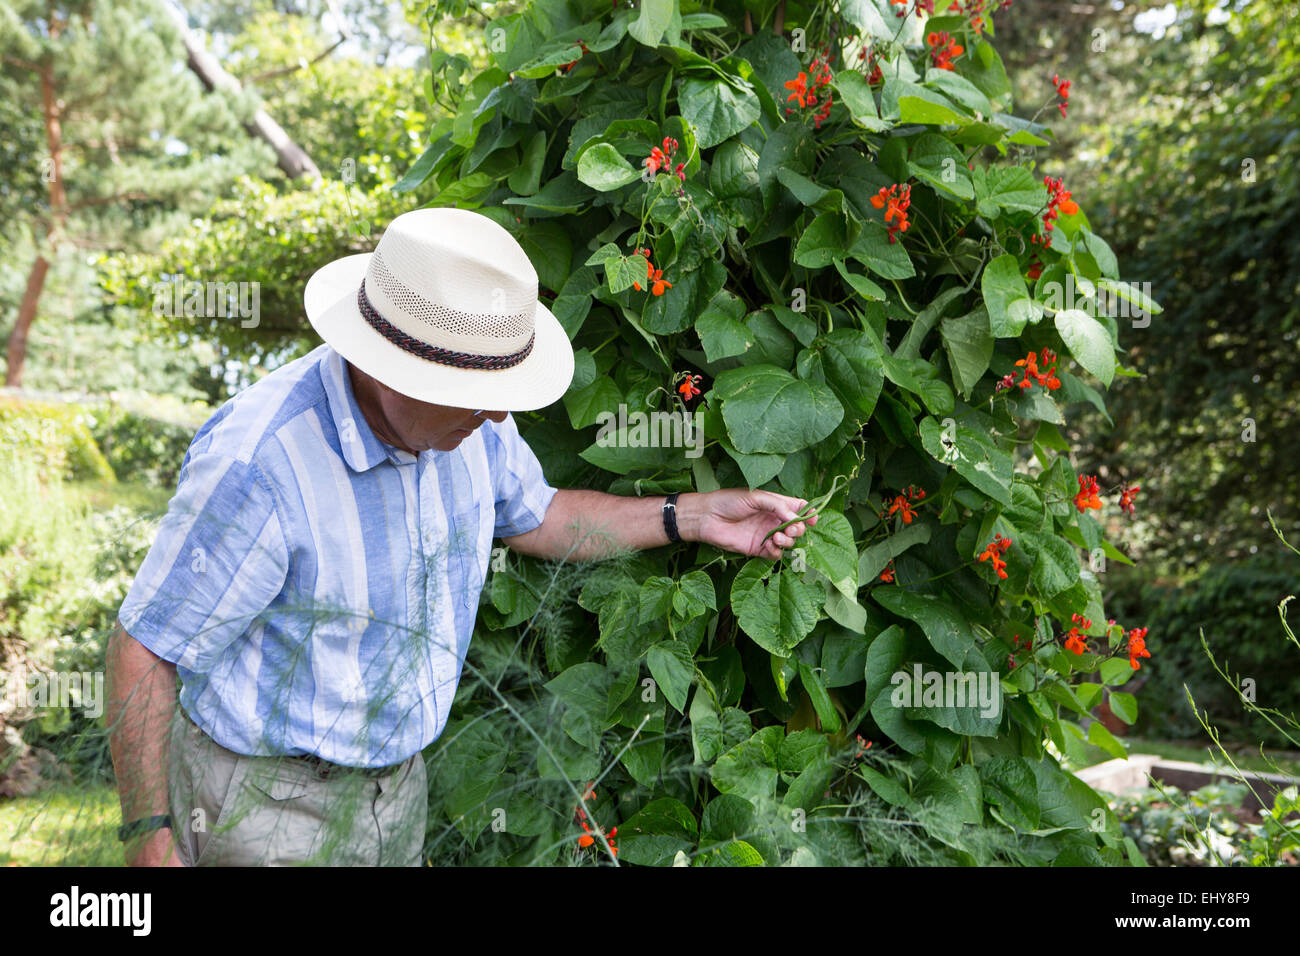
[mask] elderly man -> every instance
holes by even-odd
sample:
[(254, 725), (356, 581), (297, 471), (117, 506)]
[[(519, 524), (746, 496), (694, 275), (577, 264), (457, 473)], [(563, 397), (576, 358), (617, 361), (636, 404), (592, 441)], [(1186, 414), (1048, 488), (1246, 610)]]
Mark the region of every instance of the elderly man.
[(799, 499), (743, 488), (642, 499), (551, 487), (508, 412), (549, 406), (567, 391), (575, 363), (562, 326), (537, 299), (537, 276), (524, 252), (506, 230), (485, 215), (458, 209), (428, 209), (401, 215), (387, 229), (372, 254), (345, 257), (318, 270), (305, 288), (305, 312), (326, 345), (274, 372), (224, 405), (197, 433), (184, 462), (176, 494), (125, 601), (108, 652), (113, 759), (121, 792), (127, 859), (136, 865), (244, 865), (301, 863), (419, 865), (427, 810), (423, 750), (443, 732), (461, 673), (494, 538), (527, 555), (580, 561), (687, 539), (774, 560), (806, 530), (799, 521), (765, 538), (807, 503)]

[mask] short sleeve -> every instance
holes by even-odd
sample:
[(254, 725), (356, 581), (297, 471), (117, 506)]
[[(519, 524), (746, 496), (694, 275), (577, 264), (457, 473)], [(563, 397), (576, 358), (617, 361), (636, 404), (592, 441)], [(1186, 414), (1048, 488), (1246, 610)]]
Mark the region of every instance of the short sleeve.
[(269, 482), (256, 466), (215, 454), (202, 454), (188, 460), (153, 543), (118, 613), (124, 630), (158, 656), (194, 671), (206, 671), (278, 596), (288, 575), (288, 554)]
[(537, 457), (520, 435), (512, 415), (508, 415), (502, 423), (495, 423), (491, 433), (494, 439), (487, 442), (489, 462), (495, 493), (495, 515), (494, 536), (503, 538), (523, 534), (541, 525), (552, 500), (558, 490), (547, 483)]

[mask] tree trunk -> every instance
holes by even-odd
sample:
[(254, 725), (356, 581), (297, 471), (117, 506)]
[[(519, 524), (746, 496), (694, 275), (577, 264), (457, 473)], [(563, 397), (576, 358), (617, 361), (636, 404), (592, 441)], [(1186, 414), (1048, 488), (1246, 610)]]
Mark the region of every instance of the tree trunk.
[(28, 333), (36, 314), (37, 307), (51, 262), (43, 255), (38, 253), (29, 273), (17, 321), (9, 336), (7, 352), (7, 367), (5, 381), (6, 386), (21, 387), (23, 370), (25, 363)]
[[(280, 125), (264, 110), (258, 109), (249, 122), (244, 124), (249, 133), (267, 142), (276, 153), (278, 165), (290, 178), (307, 177), (313, 179), (321, 178), (320, 171), (306, 152), (292, 140)], [(189, 29), (185, 14), (166, 1), (163, 6), (180, 31), (186, 49), (188, 66), (196, 73), (209, 91), (220, 88), (238, 94), (243, 90), (241, 84), (223, 68), (215, 57), (206, 51), (198, 37)]]
[[(67, 198), (63, 180), (61, 114), (63, 106), (55, 88), (53, 59), (50, 53), (40, 64), (38, 70), (41, 82), (42, 110), (50, 162), (50, 171), (47, 177), (51, 212), (50, 230), (45, 238), (47, 248), (40, 248), (41, 237), (37, 237), (37, 255), (30, 272), (17, 319), (8, 339), (5, 385), (20, 388), (27, 352), (28, 333), (35, 317), (50, 265), (56, 253), (68, 215)], [(57, 15), (53, 0), (49, 0), (49, 39), (57, 41), (67, 21)]]

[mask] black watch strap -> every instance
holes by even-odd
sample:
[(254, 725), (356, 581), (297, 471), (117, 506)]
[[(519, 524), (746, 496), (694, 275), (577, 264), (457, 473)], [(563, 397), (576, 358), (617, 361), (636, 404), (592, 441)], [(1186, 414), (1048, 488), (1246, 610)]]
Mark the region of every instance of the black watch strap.
[(120, 842), (125, 842), (139, 835), (161, 829), (165, 827), (171, 829), (173, 825), (171, 815), (165, 814), (135, 820), (121, 826), (118, 830), (118, 838)]
[(673, 493), (667, 497), (662, 507), (664, 528), (670, 542), (679, 542), (683, 540), (677, 530), (676, 513), (676, 502), (680, 493)]

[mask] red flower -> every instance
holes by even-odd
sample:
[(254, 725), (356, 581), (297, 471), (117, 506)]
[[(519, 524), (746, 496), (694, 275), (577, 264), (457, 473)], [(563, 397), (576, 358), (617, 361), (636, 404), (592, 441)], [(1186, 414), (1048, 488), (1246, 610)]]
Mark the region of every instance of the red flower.
[(1146, 647), (1145, 640), (1148, 631), (1146, 627), (1133, 629), (1128, 632), (1129, 641), (1128, 652), (1132, 669), (1141, 669), (1137, 658), (1151, 658), (1150, 654)]
[[(672, 161), (679, 146), (678, 140), (665, 136), (661, 146), (652, 147), (650, 155), (641, 164), (649, 169), (651, 176), (655, 176), (662, 169), (666, 170), (671, 168)], [(674, 173), (684, 180), (683, 165), (679, 163)]]
[(896, 184), (889, 187), (881, 187), (877, 194), (869, 199), (871, 204), (876, 209), (886, 208), (884, 221), (887, 226), (890, 242), (896, 243), (896, 232), (905, 232), (909, 227), (907, 212), (910, 202), (910, 184)]
[(894, 583), (895, 579), (895, 571), (892, 560), (887, 567), (880, 573), (880, 580), (881, 580), (887, 583)]
[[(665, 288), (671, 288), (672, 284), (662, 278), (662, 269), (655, 269), (649, 257), (649, 249), (643, 250), (638, 249), (638, 253), (644, 253), (647, 261), (647, 280), (650, 284), (653, 295), (657, 296), (663, 294)], [(633, 286), (637, 291), (642, 291), (642, 284), (634, 279)]]
[(1061, 384), (1055, 373), (1055, 363), (1058, 357), (1050, 349), (1042, 349), (1041, 358), (1044, 367), (1041, 371), (1038, 366), (1039, 358), (1038, 354), (1031, 352), (1027, 354), (1026, 358), (1015, 362), (1015, 366), (1024, 368), (1024, 379), (1018, 383), (1021, 388), (1027, 392), (1035, 382), (1051, 391), (1059, 388)]
[(1092, 622), (1088, 619), (1076, 613), (1071, 615), (1075, 626), (1072, 626), (1066, 636), (1065, 647), (1069, 650), (1081, 655), (1087, 651), (1086, 637), (1080, 631), (1081, 626), (1084, 632), (1091, 628)]
[(1028, 270), (1027, 278), (1032, 281), (1038, 280), (1041, 276), (1043, 269), (1042, 263), (1035, 257)]
[(702, 376), (697, 374), (693, 375), (684, 375), (683, 380), (677, 389), (684, 397), (688, 401), (697, 395), (702, 394), (698, 386)]
[[(1063, 189), (1062, 180), (1046, 176), (1043, 181), (1049, 192), (1049, 202), (1043, 217), (1047, 238), (1043, 243), (1045, 247), (1050, 247), (1052, 239), (1051, 232), (1054, 228), (1054, 222), (1060, 212), (1071, 216), (1079, 212), (1079, 207), (1071, 198), (1071, 193)], [(1040, 238), (1036, 235), (1031, 238), (1031, 242), (1038, 243)]]
[(901, 513), (904, 524), (910, 524), (916, 513), (911, 506), (911, 502), (923, 500), (926, 494), (924, 489), (917, 489), (913, 486), (909, 485), (905, 492), (895, 497), (887, 513), (890, 517), (897, 512)]
[(854, 759), (860, 759), (871, 747), (873, 742), (865, 740), (861, 735), (856, 735), (856, 740), (859, 745), (859, 748)]
[(931, 32), (926, 36), (926, 43), (931, 49), (931, 57), (936, 68), (950, 71), (954, 70), (951, 60), (964, 52), (964, 47), (954, 41), (946, 31)]
[(1099, 496), (1099, 486), (1096, 477), (1079, 475), (1077, 479), (1080, 490), (1074, 497), (1074, 502), (1078, 511), (1082, 513), (1089, 509), (1100, 510), (1102, 506)]
[(991, 560), (993, 569), (1000, 579), (1006, 579), (1008, 576), (1005, 570), (1006, 564), (1002, 557), (1012, 544), (1011, 539), (1005, 537), (998, 533), (992, 542), (987, 546), (979, 557), (980, 562)]
[(1057, 105), (1062, 117), (1066, 117), (1066, 110), (1068, 105), (1070, 80), (1061, 81), (1058, 75), (1054, 74), (1052, 80), (1060, 101)]
[(1120, 510), (1126, 510), (1131, 516), (1134, 512), (1134, 507), (1133, 500), (1140, 490), (1140, 486), (1133, 486), (1122, 490), (1119, 504)]
[(797, 100), (800, 107), (806, 107), (808, 104), (807, 99), (808, 95), (807, 84), (807, 73), (801, 71), (796, 78), (785, 83), (784, 87), (793, 91), (787, 98), (787, 102), (791, 100)]

